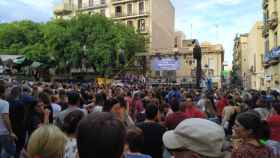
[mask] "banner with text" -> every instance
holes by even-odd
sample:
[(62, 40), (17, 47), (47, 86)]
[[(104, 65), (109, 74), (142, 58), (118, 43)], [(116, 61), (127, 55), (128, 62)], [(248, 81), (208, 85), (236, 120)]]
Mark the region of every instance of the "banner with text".
[(172, 70), (179, 70), (180, 68), (180, 62), (177, 58), (177, 60), (173, 58), (164, 58), (158, 59), (160, 58), (154, 58), (151, 65), (153, 70), (157, 71)]

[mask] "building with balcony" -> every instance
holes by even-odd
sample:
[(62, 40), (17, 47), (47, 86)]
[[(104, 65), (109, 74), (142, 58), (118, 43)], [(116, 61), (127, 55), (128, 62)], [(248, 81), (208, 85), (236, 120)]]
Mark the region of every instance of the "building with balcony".
[(265, 87), (268, 88), (280, 90), (280, 66), (279, 62), (280, 54), (280, 42), (279, 44), (280, 39), (279, 37), (280, 31), (280, 27), (278, 26), (279, 20), (280, 6), (279, 1), (275, 0), (263, 0), (263, 18), (264, 16), (263, 25), (263, 35), (262, 33), (264, 40), (264, 60), (263, 64), (265, 73), (264, 77)]
[(263, 26), (263, 22), (257, 21), (250, 31), (248, 35), (248, 46), (247, 53), (245, 53), (245, 58), (247, 62), (247, 66), (244, 71), (245, 73), (246, 82), (244, 87), (248, 89), (265, 90), (264, 73), (263, 61), (264, 55), (264, 39), (262, 35)]
[(147, 36), (148, 52), (164, 50), (169, 50), (173, 48), (174, 44), (174, 38), (175, 16), (175, 10), (170, 0), (63, 0), (62, 4), (55, 7), (54, 14), (56, 18), (70, 18), (78, 14), (94, 14), (98, 13), (114, 20), (118, 22), (126, 24), (135, 28), (135, 30)]
[(242, 81), (243, 86), (245, 87), (245, 83), (247, 82), (246, 75), (246, 70), (248, 67), (248, 63), (247, 59), (246, 54), (248, 50), (248, 34), (239, 34), (241, 35), (236, 35), (236, 37), (234, 40), (233, 57), (233, 67), (236, 69), (239, 76), (239, 77)]

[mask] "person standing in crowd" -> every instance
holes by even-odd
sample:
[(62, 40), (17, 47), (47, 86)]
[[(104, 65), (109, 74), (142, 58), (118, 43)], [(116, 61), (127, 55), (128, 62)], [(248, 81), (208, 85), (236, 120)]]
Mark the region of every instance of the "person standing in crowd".
[(266, 100), (262, 97), (258, 97), (256, 101), (254, 110), (258, 112), (261, 117), (262, 120), (266, 120), (269, 115), (270, 111), (270, 109), (268, 108), (270, 108), (267, 101), (264, 101)]
[(178, 102), (180, 102), (181, 96), (181, 94), (179, 90), (178, 91), (176, 87), (173, 87), (171, 91), (165, 96), (166, 102), (169, 102), (167, 103), (171, 104), (172, 98), (175, 97)]
[(133, 119), (137, 121), (136, 119), (139, 114), (143, 113), (144, 109), (145, 110), (143, 105), (143, 101), (142, 101), (140, 92), (136, 93), (135, 94), (132, 101), (132, 105), (129, 112)]
[(225, 139), (225, 134), (223, 129), (217, 124), (211, 121), (205, 119), (195, 118), (190, 118), (192, 119), (187, 119), (183, 121), (173, 130), (168, 131), (164, 133), (163, 138), (162, 138), (165, 146), (175, 158), (223, 158), (226, 153), (222, 152), (223, 146)]
[(126, 130), (124, 125), (114, 114), (106, 112), (100, 112), (98, 113), (92, 113), (88, 115), (82, 119), (78, 126), (77, 135), (77, 142), (79, 158), (122, 158), (123, 152), (125, 142)]
[(203, 111), (204, 108), (205, 110), (206, 102), (208, 99), (205, 93), (203, 93), (201, 97), (197, 103), (197, 107), (201, 110), (199, 111)]
[(71, 112), (77, 110), (79, 110), (85, 113), (86, 115), (86, 111), (82, 109), (79, 108), (80, 102), (80, 97), (79, 93), (75, 91), (72, 91), (68, 93), (68, 108), (60, 112), (57, 116), (56, 121), (55, 119), (55, 124), (62, 129), (64, 121), (64, 118)]
[(121, 97), (116, 97), (118, 98), (110, 98), (104, 105), (103, 111), (106, 112), (111, 112), (117, 116), (124, 124), (127, 127), (133, 126), (134, 124), (133, 120), (130, 117), (126, 111), (126, 104), (125, 100)]
[(95, 95), (95, 104), (93, 108), (93, 112), (102, 112), (103, 111), (103, 107), (105, 102), (106, 96), (104, 99), (104, 95), (103, 97), (102, 93), (99, 93)]
[(185, 99), (181, 99), (181, 101), (180, 105), (176, 104), (178, 105), (173, 105), (171, 108), (173, 112), (173, 113), (167, 116), (165, 120), (165, 126), (166, 126), (168, 130), (172, 130), (175, 129), (178, 124), (182, 121), (188, 118), (189, 118), (187, 114), (185, 112)]
[(13, 87), (7, 100), (9, 100), (8, 101), (10, 105), (9, 112), (10, 110), (9, 114), (11, 121), (12, 128), (18, 138), (16, 141), (16, 153), (15, 158), (19, 157), (19, 155), (25, 144), (26, 136), (27, 133), (26, 128), (25, 119), (26, 115), (26, 111), (27, 107), (24, 103), (21, 98), (22, 94), (22, 90), (21, 87), (17, 86), (18, 87)]
[(52, 95), (51, 98), (51, 106), (53, 110), (53, 119), (55, 120), (58, 114), (62, 109), (60, 105), (58, 103), (58, 99), (57, 95)]
[(227, 135), (233, 133), (231, 132), (232, 130), (230, 126), (230, 120), (234, 114), (235, 115), (237, 112), (237, 106), (236, 108), (235, 104), (233, 100), (230, 100), (229, 103), (230, 104), (223, 109), (222, 117), (222, 121), (221, 125), (223, 126), (225, 130)]
[(50, 123), (49, 122), (49, 112), (47, 111), (45, 111), (44, 106), (43, 104), (38, 103), (38, 101), (34, 99), (34, 100), (29, 102), (27, 111), (26, 113), (26, 117), (25, 122), (28, 134), (29, 137), (33, 132), (35, 130), (44, 124)]
[(65, 135), (60, 129), (53, 125), (44, 125), (34, 131), (29, 140), (27, 148), (28, 157), (31, 158), (64, 158), (64, 152), (67, 139)]
[(51, 103), (50, 96), (45, 92), (41, 92), (40, 94), (39, 92), (38, 100), (38, 104), (43, 105), (44, 111), (44, 113), (48, 113), (43, 116), (47, 116), (49, 117), (44, 120), (48, 120), (49, 121), (45, 123), (53, 123), (53, 118), (54, 114), (53, 113), (53, 109), (51, 105)]
[(221, 123), (222, 119), (222, 115), (224, 108), (224, 107), (228, 105), (228, 101), (226, 95), (223, 93), (221, 93), (220, 96), (219, 100), (218, 100), (216, 105), (217, 109), (217, 115)]
[(3, 99), (5, 99), (5, 94), (6, 90), (5, 83), (0, 83), (0, 157), (3, 158), (8, 158), (12, 156), (15, 156), (16, 152), (16, 146), (14, 145), (14, 141), (17, 140), (17, 137), (13, 131), (12, 126), (9, 115), (9, 102)]
[(270, 115), (267, 120), (269, 126), (271, 130), (271, 135), (270, 140), (269, 140), (267, 145), (271, 148), (276, 156), (276, 157), (280, 157), (280, 103), (278, 102), (274, 102), (272, 105), (272, 111)]
[(262, 121), (259, 115), (254, 112), (245, 112), (240, 114), (239, 114), (236, 119), (235, 124), (233, 128), (233, 136), (242, 140), (240, 145), (234, 148), (232, 152), (232, 158), (273, 158), (273, 156), (271, 150), (267, 147), (265, 145), (270, 136), (270, 130), (268, 124), (264, 121)]
[(64, 158), (76, 158), (78, 153), (77, 152), (77, 146), (76, 133), (78, 125), (81, 119), (85, 116), (83, 112), (79, 110), (77, 110), (70, 112), (64, 119), (64, 121), (62, 129), (66, 134), (68, 138), (67, 141), (66, 145), (65, 150)]
[(190, 118), (205, 118), (205, 117), (204, 113), (197, 108), (193, 103), (192, 97), (191, 96), (187, 96), (185, 102), (182, 104), (185, 104), (185, 112), (189, 119)]
[(217, 120), (217, 113), (215, 107), (215, 105), (209, 100), (211, 99), (207, 99), (205, 102), (205, 107), (203, 111), (204, 112), (207, 119), (210, 120), (211, 120), (215, 122), (219, 122)]
[(67, 109), (68, 106), (66, 93), (64, 89), (60, 89), (58, 92), (59, 99), (58, 104), (59, 105), (61, 106), (61, 110), (63, 110)]
[(149, 155), (153, 158), (162, 158), (163, 150), (163, 146), (162, 137), (164, 133), (166, 130), (163, 126), (156, 122), (159, 120), (159, 115), (158, 117), (159, 111), (158, 107), (152, 104), (149, 104), (146, 109), (146, 120), (142, 123), (137, 124), (137, 128), (138, 127), (143, 131), (144, 135), (144, 144), (143, 153)]
[(127, 110), (129, 113), (130, 115), (130, 111), (132, 106), (132, 96), (131, 92), (127, 91), (129, 92), (126, 92), (126, 94), (124, 98), (127, 104)]
[(128, 149), (127, 150), (124, 154), (124, 158), (152, 158), (152, 157), (148, 155), (142, 154), (142, 150), (144, 145), (144, 140), (143, 131), (140, 129), (136, 127), (132, 127), (127, 130), (126, 141), (126, 145), (124, 146)]

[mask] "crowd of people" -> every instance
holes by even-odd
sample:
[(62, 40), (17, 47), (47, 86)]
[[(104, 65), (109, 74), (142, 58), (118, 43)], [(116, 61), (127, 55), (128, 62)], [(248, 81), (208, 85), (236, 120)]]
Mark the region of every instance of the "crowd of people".
[(153, 87), (142, 84), (127, 84), (123, 86), (99, 86), (94, 83), (72, 84), (60, 82), (47, 83), (35, 82), (14, 82), (0, 81), (0, 158), (93, 158), (280, 158), (280, 94), (275, 91), (263, 91), (231, 89), (200, 90), (183, 88), (179, 86), (161, 86)]

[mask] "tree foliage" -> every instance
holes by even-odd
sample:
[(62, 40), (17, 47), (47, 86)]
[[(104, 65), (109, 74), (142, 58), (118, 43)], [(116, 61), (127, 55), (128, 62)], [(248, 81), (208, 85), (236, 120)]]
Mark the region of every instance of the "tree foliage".
[(240, 75), (239, 74), (239, 70), (237, 65), (233, 65), (232, 71), (231, 71), (230, 75), (230, 79), (231, 85), (235, 86), (236, 87), (242, 87), (242, 79)]
[(97, 15), (80, 15), (68, 20), (53, 20), (43, 24), (30, 21), (24, 21), (2, 24), (0, 26), (0, 53), (5, 54), (23, 54), (30, 60), (48, 63), (53, 62), (58, 71), (67, 72), (70, 68), (77, 67), (84, 65), (88, 67), (94, 67), (98, 73), (106, 73), (110, 72), (114, 66), (119, 66), (122, 64), (119, 59), (121, 55), (122, 49), (124, 52), (124, 57), (128, 62), (137, 52), (141, 52), (145, 51), (145, 37), (137, 32), (132, 28), (116, 22), (103, 16)]

